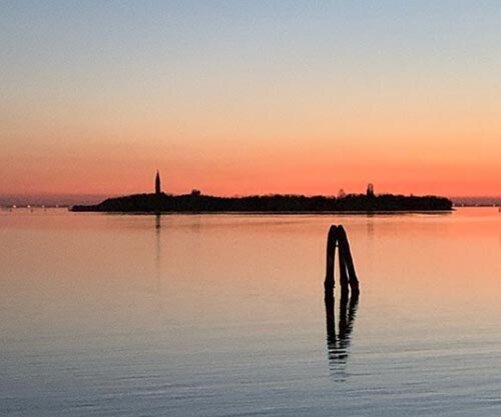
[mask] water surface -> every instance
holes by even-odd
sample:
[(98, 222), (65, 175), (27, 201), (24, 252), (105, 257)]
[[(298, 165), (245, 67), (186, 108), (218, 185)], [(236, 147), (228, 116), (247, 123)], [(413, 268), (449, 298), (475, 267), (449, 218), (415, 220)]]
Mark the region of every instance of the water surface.
[[(494, 209), (461, 209), (451, 214), (353, 215), (322, 216), (306, 215), (189, 215), (143, 216), (69, 213), (63, 210), (0, 211), (0, 415), (13, 416), (300, 416), (500, 416), (501, 404), (501, 215)], [(343, 224), (348, 233), (361, 286), (359, 303), (334, 302), (336, 335), (328, 335), (323, 293), (326, 233), (331, 223)]]

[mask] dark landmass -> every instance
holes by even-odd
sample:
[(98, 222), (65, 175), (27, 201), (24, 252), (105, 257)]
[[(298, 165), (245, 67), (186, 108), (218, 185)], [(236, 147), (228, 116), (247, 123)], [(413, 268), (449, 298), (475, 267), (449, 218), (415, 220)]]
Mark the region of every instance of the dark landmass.
[(172, 195), (163, 193), (155, 194), (140, 194), (108, 199), (96, 205), (74, 205), (71, 210), (77, 212), (150, 212), (154, 213), (163, 212), (185, 212), (189, 213), (210, 212), (279, 212), (294, 213), (351, 212), (378, 212), (411, 211), (417, 212), (428, 211), (452, 211), (452, 203), (448, 198), (432, 196), (408, 196), (387, 194), (381, 195), (351, 194), (339, 198), (322, 196), (276, 195), (236, 197), (220, 197), (203, 195), (195, 192), (187, 195)]

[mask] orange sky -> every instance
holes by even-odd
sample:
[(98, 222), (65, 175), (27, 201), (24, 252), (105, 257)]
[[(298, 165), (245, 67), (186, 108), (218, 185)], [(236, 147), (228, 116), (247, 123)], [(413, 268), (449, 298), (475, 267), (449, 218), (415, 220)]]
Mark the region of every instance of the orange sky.
[(0, 195), (87, 194), (117, 195), (151, 190), (155, 170), (160, 168), (166, 192), (182, 193), (198, 187), (204, 193), (228, 195), (260, 193), (336, 194), (341, 187), (347, 192), (363, 192), (368, 182), (374, 183), (377, 192), (486, 196), (501, 195), (501, 52), (500, 7), (482, 8), (446, 2), (424, 2), (409, 11), (404, 4), (387, 9), (352, 4), (315, 7), (299, 2), (287, 7), (245, 4), (240, 7), (212, 8), (200, 4), (170, 5), (81, 5), (78, 11), (60, 4), (59, 14), (41, 5), (29, 10), (11, 4), (0, 20), (6, 50), (0, 109)]

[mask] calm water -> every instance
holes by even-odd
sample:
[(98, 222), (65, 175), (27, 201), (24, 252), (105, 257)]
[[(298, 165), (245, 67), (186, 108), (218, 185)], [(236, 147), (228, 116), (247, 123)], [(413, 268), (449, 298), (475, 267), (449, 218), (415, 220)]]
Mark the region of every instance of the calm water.
[[(0, 416), (207, 416), (501, 416), (501, 214), (492, 209), (463, 209), (448, 215), (336, 216), (252, 216), (234, 215), (166, 216), (160, 217), (69, 213), (63, 210), (0, 211)], [(336, 327), (342, 322), (336, 338), (327, 338), (323, 288), (326, 234), (330, 223), (344, 223), (350, 239), (361, 286), (360, 302), (340, 314), (341, 303), (336, 299)]]

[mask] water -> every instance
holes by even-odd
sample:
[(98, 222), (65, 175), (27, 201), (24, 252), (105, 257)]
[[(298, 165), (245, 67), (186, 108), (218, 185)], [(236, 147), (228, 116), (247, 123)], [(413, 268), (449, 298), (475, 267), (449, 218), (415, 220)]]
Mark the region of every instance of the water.
[[(0, 416), (282, 416), (500, 416), (501, 410), (501, 216), (495, 208), (465, 209), (446, 215), (329, 216), (173, 215), (160, 217), (69, 213), (63, 210), (0, 211)], [(347, 230), (361, 284), (360, 300), (341, 316), (339, 298), (335, 303), (335, 323), (348, 330), (328, 339), (323, 292), (326, 234), (330, 223), (343, 224)]]

